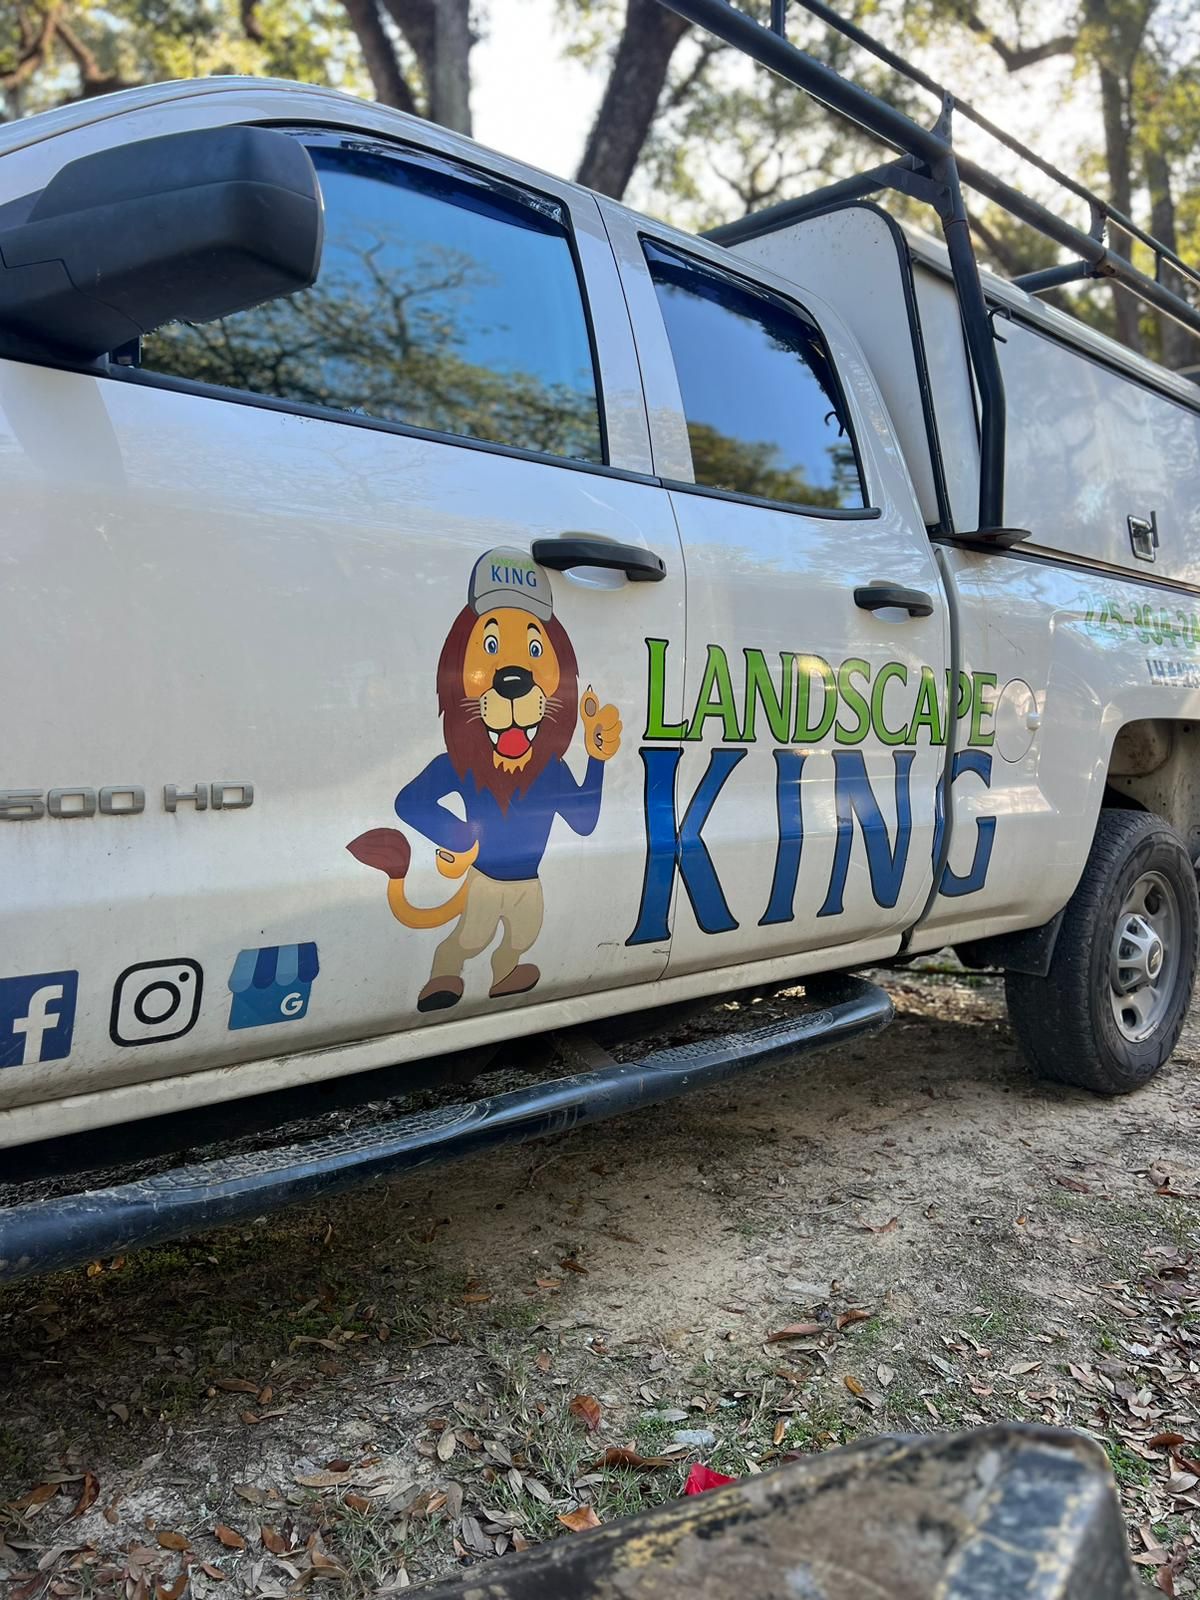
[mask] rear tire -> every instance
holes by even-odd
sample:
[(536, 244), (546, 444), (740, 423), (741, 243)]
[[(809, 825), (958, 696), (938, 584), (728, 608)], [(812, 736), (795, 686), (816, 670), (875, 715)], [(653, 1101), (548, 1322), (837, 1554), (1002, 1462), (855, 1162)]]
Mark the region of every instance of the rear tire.
[(1146, 1084), (1172, 1055), (1185, 1019), (1195, 981), (1200, 914), (1194, 870), (1182, 839), (1162, 818), (1133, 810), (1102, 810), (1082, 879), (1068, 904), (1046, 977), (1006, 972), (1009, 1017), (1022, 1052), (1039, 1075), (1107, 1095), (1125, 1094)]

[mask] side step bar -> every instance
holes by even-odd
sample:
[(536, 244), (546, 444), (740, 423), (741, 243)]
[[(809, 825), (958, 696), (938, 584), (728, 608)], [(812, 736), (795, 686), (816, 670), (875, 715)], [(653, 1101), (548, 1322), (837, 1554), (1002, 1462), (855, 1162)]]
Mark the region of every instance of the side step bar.
[(892, 1003), (880, 987), (859, 978), (844, 978), (821, 990), (822, 1006), (799, 1017), (742, 1032), (726, 1033), (653, 1053), (625, 1065), (606, 1057), (601, 1068), (470, 1102), (418, 1112), (352, 1131), (185, 1165), (143, 1179), (0, 1209), (0, 1281), (51, 1271), (259, 1216), (264, 1212), (441, 1161), (565, 1131), (716, 1083), (744, 1070), (776, 1064), (879, 1030), (892, 1019)]

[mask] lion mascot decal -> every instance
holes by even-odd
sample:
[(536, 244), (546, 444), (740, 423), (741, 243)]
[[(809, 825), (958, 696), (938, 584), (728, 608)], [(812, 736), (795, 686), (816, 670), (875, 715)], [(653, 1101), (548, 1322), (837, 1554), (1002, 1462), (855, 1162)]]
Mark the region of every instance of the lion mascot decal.
[[(554, 612), (548, 574), (524, 552), (500, 547), (482, 556), (472, 571), (467, 604), (455, 619), (442, 648), (437, 670), (437, 693), (446, 749), (396, 795), (397, 817), (436, 845), (438, 870), (447, 878), (463, 880), (447, 900), (429, 909), (413, 905), (404, 891), (412, 853), (406, 836), (396, 828), (373, 828), (347, 845), (357, 860), (386, 873), (388, 905), (403, 926), (421, 929), (455, 923), (434, 952), (430, 977), (416, 1001), (420, 1012), (452, 1007), (462, 997), (464, 962), (489, 948), (503, 924), (503, 934), (492, 955), (492, 999), (524, 994), (540, 981), (539, 967), (522, 959), (542, 931), (543, 897), (538, 873), (554, 819), (558, 815), (580, 836), (591, 835), (599, 818), (605, 764), (619, 748), (622, 723), (614, 705), (602, 705), (589, 684), (580, 698), (575, 650)], [(580, 719), (588, 762), (582, 783), (577, 782), (564, 760)], [(466, 820), (442, 803), (457, 795)]]

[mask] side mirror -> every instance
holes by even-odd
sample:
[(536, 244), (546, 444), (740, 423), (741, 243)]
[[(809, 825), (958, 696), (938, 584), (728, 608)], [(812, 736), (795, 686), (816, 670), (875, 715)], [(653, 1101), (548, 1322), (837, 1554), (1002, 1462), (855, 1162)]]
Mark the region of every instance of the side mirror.
[(228, 126), (162, 136), (93, 153), (65, 165), (38, 195), (0, 208), (0, 330), (36, 351), (88, 362), (172, 320), (204, 322), (310, 286), (317, 276), (324, 231), (319, 179), (307, 151), (297, 139), (277, 131), (247, 126)]

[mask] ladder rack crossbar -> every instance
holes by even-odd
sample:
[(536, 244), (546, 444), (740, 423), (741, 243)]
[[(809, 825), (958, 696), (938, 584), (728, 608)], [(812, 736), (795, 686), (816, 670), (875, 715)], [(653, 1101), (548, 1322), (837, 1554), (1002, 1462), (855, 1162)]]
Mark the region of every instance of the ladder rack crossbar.
[[(951, 101), (956, 115), (964, 116), (997, 141), (1063, 188), (1088, 204), (1094, 217), (1106, 219), (1127, 235), (1139, 241), (1194, 284), (1200, 287), (1200, 271), (1182, 259), (1173, 249), (1139, 226), (1125, 213), (1025, 145), (968, 102), (952, 94), (946, 87), (920, 68), (874, 38), (858, 25), (841, 16), (824, 0), (794, 0), (797, 4), (905, 77), (938, 97), (942, 102)], [(781, 0), (781, 15), (787, 1)]]

